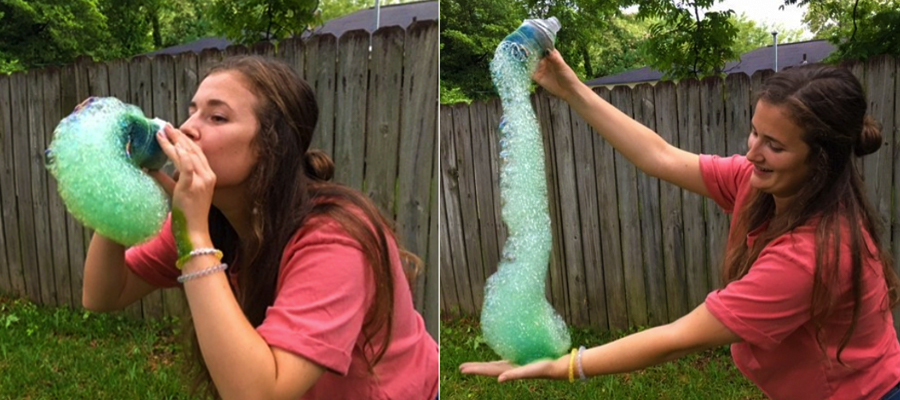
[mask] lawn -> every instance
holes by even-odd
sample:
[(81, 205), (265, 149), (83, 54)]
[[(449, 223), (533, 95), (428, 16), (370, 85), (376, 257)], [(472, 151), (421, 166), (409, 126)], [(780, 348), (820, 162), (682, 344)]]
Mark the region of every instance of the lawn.
[[(444, 319), (441, 325), (440, 337), (441, 351), (441, 399), (618, 399), (695, 399), (699, 400), (716, 399), (766, 399), (763, 393), (737, 370), (730, 357), (727, 347), (711, 350), (693, 355), (639, 372), (613, 376), (595, 377), (584, 383), (580, 382), (533, 380), (498, 384), (495, 378), (465, 375), (458, 372), (458, 366), (465, 361), (495, 360), (497, 356), (483, 341), (477, 321), (468, 318)], [(625, 333), (611, 334), (576, 328), (572, 333), (572, 342), (577, 345), (594, 346), (619, 338)]]
[(0, 296), (0, 399), (155, 399), (187, 399), (182, 347), (178, 332), (180, 324), (176, 321), (141, 322), (118, 315), (100, 314), (66, 308), (52, 308), (37, 306), (25, 300)]

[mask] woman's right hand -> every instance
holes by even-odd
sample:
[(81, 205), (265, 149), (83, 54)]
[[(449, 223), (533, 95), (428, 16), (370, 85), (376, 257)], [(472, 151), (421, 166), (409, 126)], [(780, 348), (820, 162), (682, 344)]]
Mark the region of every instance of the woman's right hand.
[(565, 62), (558, 50), (554, 49), (544, 57), (540, 61), (532, 77), (538, 84), (555, 96), (566, 100), (569, 94), (573, 93), (576, 85), (581, 84), (581, 81), (572, 69)]

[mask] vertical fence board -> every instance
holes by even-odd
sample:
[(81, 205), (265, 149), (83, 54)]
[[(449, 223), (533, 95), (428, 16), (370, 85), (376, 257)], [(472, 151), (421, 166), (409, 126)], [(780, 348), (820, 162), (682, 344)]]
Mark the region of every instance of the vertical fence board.
[(337, 167), (334, 181), (363, 191), (363, 181), (366, 128), (366, 104), (367, 78), (369, 66), (368, 55), (369, 34), (359, 29), (343, 34), (339, 40), (336, 103), (334, 139), (334, 160)]
[(557, 180), (558, 176), (556, 165), (556, 156), (551, 107), (552, 97), (541, 91), (541, 95), (531, 96), (532, 104), (540, 126), (544, 148), (545, 171), (549, 200), (548, 198), (553, 242), (550, 258), (549, 272), (545, 281), (545, 291), (549, 291), (549, 301), (555, 309), (565, 318), (569, 315), (569, 305), (567, 299), (567, 279), (566, 266), (561, 217)]
[(365, 151), (353, 155), (359, 159), (365, 153), (365, 193), (391, 220), (396, 217), (395, 199), (400, 140), (400, 122), (402, 102), (404, 31), (397, 27), (379, 29), (373, 38), (373, 44), (371, 57), (372, 67), (368, 77), (368, 101)]
[(306, 80), (307, 76), (305, 68), (305, 45), (303, 40), (298, 37), (293, 37), (282, 41), (279, 45), (280, 58), (287, 64), (302, 78)]
[[(666, 305), (669, 321), (673, 321), (688, 312), (687, 279), (687, 274), (685, 262), (685, 238), (683, 234), (682, 189), (675, 185), (668, 183), (661, 183), (659, 190), (660, 213), (662, 228), (663, 268), (665, 272), (666, 296)], [(675, 147), (680, 147), (677, 116), (679, 115), (676, 90), (676, 86), (670, 82), (660, 82), (654, 88), (654, 97), (656, 112), (656, 130), (661, 137)]]
[(32, 184), (32, 175), (37, 174), (32, 171), (31, 152), (29, 140), (31, 131), (29, 114), (30, 98), (35, 93), (28, 93), (29, 81), (36, 72), (14, 74), (13, 111), (13, 132), (17, 132), (14, 138), (14, 158), (16, 166), (16, 190), (19, 214), (19, 232), (22, 250), (22, 272), (27, 296), (33, 301), (41, 302), (38, 258), (35, 228), (33, 196), (31, 188)]
[[(433, 146), (432, 153), (432, 172), (430, 190), (429, 215), (428, 249), (426, 263), (424, 289), (421, 284), (418, 291), (425, 291), (424, 304), (418, 303), (417, 309), (423, 312), (426, 328), (433, 338), (439, 340), (440, 322), (440, 307), (439, 303), (441, 296), (439, 257), (440, 253), (439, 242), (440, 229), (439, 222), (440, 214), (439, 192), (440, 168), (440, 156), (437, 146)], [(436, 122), (433, 136), (437, 138), (437, 125)], [(437, 97), (433, 106), (437, 107)]]
[[(668, 312), (666, 306), (666, 296), (665, 273), (663, 262), (659, 194), (660, 180), (640, 171), (637, 175), (641, 236), (641, 246), (643, 254), (643, 265), (646, 282), (648, 317), (649, 325), (659, 325), (668, 321)], [(653, 87), (647, 84), (643, 84), (634, 88), (633, 102), (635, 119), (652, 130), (656, 131), (656, 112)]]
[(560, 235), (566, 262), (564, 266), (569, 320), (574, 324), (583, 325), (590, 321), (587, 307), (588, 303), (586, 291), (584, 253), (582, 248), (583, 242), (578, 204), (578, 190), (576, 178), (575, 156), (573, 146), (573, 137), (570, 107), (562, 100), (554, 96), (550, 101), (551, 118), (553, 131), (552, 135), (556, 166), (556, 187), (559, 198), (560, 224), (556, 231)]
[(322, 150), (334, 158), (336, 106), (335, 102), (336, 84), (336, 64), (337, 46), (336, 39), (332, 34), (314, 36), (308, 43), (307, 51), (305, 59), (307, 80), (315, 92), (319, 109), (320, 118), (313, 136), (312, 147)]
[(596, 182), (598, 171), (595, 166), (593, 138), (594, 134), (585, 120), (575, 113), (571, 113), (572, 136), (577, 187), (577, 202), (576, 206), (580, 211), (580, 217), (577, 226), (580, 230), (581, 240), (581, 250), (583, 254), (585, 297), (585, 308), (589, 318), (590, 326), (597, 327), (601, 329), (608, 329), (608, 323), (606, 297), (606, 290), (604, 286), (600, 236), (600, 226), (598, 208), (598, 196)]
[[(73, 290), (73, 297), (76, 307), (80, 307), (82, 302), (84, 263), (87, 249), (93, 232), (90, 228), (85, 227), (71, 215), (67, 213), (67, 230), (69, 243), (71, 283)], [(73, 65), (70, 71), (67, 67), (66, 71), (71, 72), (71, 80), (67, 81), (66, 88), (63, 92), (65, 111), (69, 111), (90, 95), (90, 82), (89, 69), (94, 63), (85, 57)], [(71, 100), (64, 100), (69, 97)]]
[(502, 118), (502, 106), (498, 97), (487, 102), (486, 106), (488, 114), (488, 131), (489, 139), (488, 143), (490, 147), (491, 187), (494, 194), (493, 199), (493, 205), (496, 231), (497, 233), (497, 248), (498, 254), (502, 254), (502, 250), (507, 237), (507, 228), (502, 220), (501, 198), (499, 184), (500, 164), (499, 166), (500, 139), (499, 124)]
[[(709, 291), (707, 268), (706, 239), (703, 204), (704, 199), (699, 195), (686, 191), (682, 191), (682, 199), (685, 245), (685, 260), (687, 271), (687, 284), (689, 307), (694, 308), (703, 302)], [(693, 153), (700, 153), (702, 149), (701, 137), (702, 133), (701, 129), (702, 119), (700, 104), (700, 86), (697, 80), (692, 79), (681, 81), (676, 90), (676, 94), (678, 106), (679, 136), (680, 148)]]
[(50, 225), (48, 207), (49, 201), (46, 189), (48, 174), (42, 160), (45, 148), (44, 105), (44, 87), (47, 70), (33, 71), (28, 75), (29, 133), (29, 160), (31, 164), (31, 188), (36, 246), (37, 252), (37, 263), (36, 267), (40, 281), (42, 304), (57, 304), (57, 294), (51, 246)]
[(479, 229), (474, 182), (474, 174), (471, 139), (471, 125), (470, 108), (460, 105), (453, 108), (453, 132), (456, 160), (456, 170), (459, 207), (463, 233), (463, 238), (466, 251), (465, 265), (468, 270), (469, 284), (471, 288), (474, 307), (480, 310), (483, 302), (485, 279), (485, 265)]
[[(623, 262), (629, 322), (632, 325), (646, 325), (648, 321), (646, 288), (644, 283), (643, 256), (641, 245), (641, 229), (638, 205), (637, 180), (637, 168), (620, 153), (616, 151), (615, 156), (617, 188), (618, 192), (618, 205)], [(629, 88), (622, 86), (614, 87), (611, 94), (611, 103), (622, 112), (629, 116), (634, 117), (632, 92)]]
[(493, 198), (500, 195), (493, 192), (490, 160), (495, 155), (488, 153), (491, 147), (488, 141), (490, 128), (488, 120), (488, 109), (486, 104), (482, 102), (477, 102), (470, 105), (470, 114), (473, 166), (474, 185), (479, 229), (482, 240), (482, 253), (484, 276), (488, 277), (496, 271), (500, 258), (500, 254), (498, 250), (496, 221), (494, 213)]
[[(628, 311), (628, 305), (620, 230), (618, 205), (619, 201), (616, 179), (617, 175), (615, 159), (615, 149), (596, 132), (592, 132), (595, 164), (598, 172), (597, 177), (597, 186), (599, 205), (601, 252), (607, 307), (609, 329), (620, 330), (629, 328)], [(604, 88), (596, 93), (605, 100), (610, 102), (610, 91)]]
[[(448, 266), (451, 270), (452, 279), (455, 283), (458, 307), (461, 312), (474, 315), (477, 311), (473, 297), (473, 289), (469, 282), (469, 266), (480, 270), (480, 266), (473, 265), (468, 262), (467, 251), (473, 251), (465, 248), (460, 199), (460, 175), (457, 163), (457, 153), (455, 141), (456, 119), (453, 107), (447, 107), (441, 110), (440, 136), (441, 170), (442, 177), (441, 183), (445, 216), (448, 226), (457, 228), (456, 232), (449, 232), (448, 238), (449, 246), (441, 253), (449, 253), (447, 258), (442, 257), (442, 271), (444, 262), (451, 262)], [(449, 275), (442, 272), (442, 278)]]
[[(704, 154), (726, 155), (726, 116), (722, 78), (705, 78), (701, 83), (701, 101), (702, 127), (701, 134), (702, 150)], [(723, 262), (729, 227), (727, 217), (712, 199), (703, 198), (706, 223), (707, 253), (707, 286), (708, 290), (719, 286), (721, 281), (721, 266)]]
[[(866, 168), (862, 171), (868, 191), (869, 200), (873, 206), (875, 212), (880, 218), (881, 226), (891, 226), (891, 188), (893, 177), (893, 151), (892, 147), (894, 140), (895, 128), (892, 116), (895, 106), (895, 79), (896, 65), (892, 57), (882, 56), (870, 60), (867, 64), (866, 81), (868, 100), (868, 114), (882, 125), (882, 136), (883, 146), (874, 153), (864, 157)], [(891, 237), (887, 236), (882, 239), (882, 245), (887, 246), (890, 242)]]
[[(439, 264), (437, 235), (439, 193), (436, 192), (440, 175), (438, 166), (440, 155), (437, 151), (438, 127), (437, 115), (439, 97), (437, 87), (438, 78), (437, 67), (437, 30), (432, 27), (417, 25), (407, 30), (403, 63), (402, 104), (400, 111), (400, 129), (397, 206), (397, 229), (407, 248), (422, 257), (426, 268), (423, 274), (418, 278), (415, 301), (418, 309), (425, 309), (426, 313), (437, 312)], [(433, 334), (437, 337), (437, 325), (429, 328), (434, 328)], [(429, 168), (433, 163), (434, 169)]]
[[(69, 259), (66, 214), (66, 210), (61, 198), (58, 193), (56, 180), (44, 169), (47, 179), (48, 217), (49, 216), (51, 264), (57, 295), (56, 304), (70, 307), (76, 306), (73, 302)], [(44, 106), (44, 136), (43, 149), (48, 148), (53, 137), (53, 133), (56, 126), (65, 115), (61, 106), (60, 83), (60, 71), (54, 68), (45, 72), (43, 100)], [(80, 243), (83, 237), (78, 237)]]
[(22, 276), (22, 257), (20, 249), (19, 225), (19, 217), (16, 205), (16, 171), (14, 159), (14, 142), (15, 131), (13, 131), (11, 90), (13, 86), (13, 77), (0, 73), (0, 207), (2, 207), (2, 234), (4, 238), (3, 254), (0, 254), (0, 261), (4, 264), (0, 271), (0, 280), (3, 280), (0, 290), (20, 296), (25, 294), (24, 280)]

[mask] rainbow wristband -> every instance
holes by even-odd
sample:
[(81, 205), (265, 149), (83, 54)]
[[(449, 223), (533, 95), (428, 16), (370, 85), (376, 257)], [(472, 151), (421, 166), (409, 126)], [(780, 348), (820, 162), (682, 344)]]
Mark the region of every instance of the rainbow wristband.
[(220, 250), (213, 248), (201, 248), (193, 250), (188, 254), (183, 256), (176, 261), (176, 265), (177, 269), (181, 270), (186, 263), (192, 258), (197, 256), (208, 255), (212, 255), (216, 257), (219, 262), (223, 259), (223, 254)]

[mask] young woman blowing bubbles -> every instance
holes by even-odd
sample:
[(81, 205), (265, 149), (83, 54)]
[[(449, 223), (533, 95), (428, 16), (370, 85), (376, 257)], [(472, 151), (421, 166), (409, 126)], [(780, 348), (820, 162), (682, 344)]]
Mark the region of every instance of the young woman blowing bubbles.
[(710, 294), (702, 305), (673, 323), (640, 332), (602, 346), (577, 350), (555, 361), (541, 361), (520, 367), (504, 362), (462, 364), (462, 373), (498, 376), (500, 381), (528, 378), (570, 379), (638, 370), (709, 348), (731, 344), (733, 359), (742, 372), (772, 399), (900, 399), (900, 351), (891, 312), (898, 299), (898, 279), (891, 267), (889, 249), (882, 248), (878, 218), (869, 205), (864, 186), (855, 165), (856, 158), (877, 151), (882, 141), (880, 130), (866, 113), (866, 99), (859, 81), (846, 69), (817, 65), (790, 69), (770, 77), (760, 92), (750, 131), (747, 156), (720, 157), (692, 154), (669, 145), (661, 137), (611, 106), (584, 85), (554, 50), (539, 66), (533, 78), (551, 93), (566, 100), (607, 141), (645, 173), (710, 198), (734, 216), (728, 239), (724, 268), (725, 287)]
[(328, 182), (335, 166), (323, 152), (308, 151), (319, 112), (311, 88), (285, 64), (254, 56), (229, 59), (211, 69), (192, 99), (189, 118), (178, 130), (168, 125), (157, 139), (180, 174), (177, 182), (157, 171), (152, 174), (172, 196), (172, 214), (160, 235), (146, 244), (128, 249), (95, 233), (85, 262), (83, 303), (87, 309), (104, 311), (121, 309), (160, 287), (183, 285), (193, 322), (200, 380), (212, 394), (228, 399), (435, 399), (438, 385), (438, 346), (425, 330), (421, 316), (414, 310), (409, 284), (401, 259), (408, 254), (398, 248), (393, 233), (374, 205), (359, 192)]

